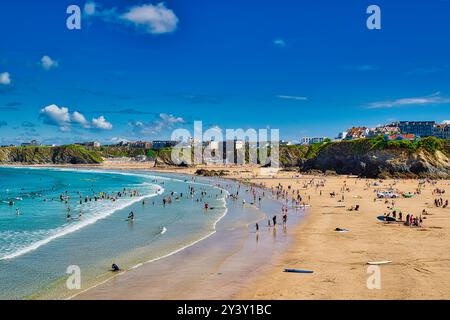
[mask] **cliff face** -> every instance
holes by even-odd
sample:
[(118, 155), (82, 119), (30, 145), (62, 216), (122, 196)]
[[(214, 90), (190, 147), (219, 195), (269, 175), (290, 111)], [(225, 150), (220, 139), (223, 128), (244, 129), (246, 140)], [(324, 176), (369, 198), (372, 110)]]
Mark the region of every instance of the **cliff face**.
[(372, 178), (385, 177), (417, 177), (446, 178), (450, 178), (450, 160), (447, 147), (445, 147), (441, 150), (428, 150), (425, 148), (419, 148), (415, 150), (404, 148), (373, 149), (367, 142), (363, 141), (359, 143), (350, 143), (344, 142), (332, 143), (323, 148), (314, 158), (307, 160), (302, 169), (306, 171), (309, 170), (319, 170), (324, 172), (327, 170), (332, 170), (339, 174), (349, 174)]
[(176, 166), (172, 160), (171, 155), (171, 149), (168, 148), (166, 149), (159, 150), (155, 152), (155, 167), (175, 166)]
[(99, 155), (94, 152), (88, 151), (80, 146), (63, 146), (59, 147), (6, 147), (0, 148), (0, 164), (27, 164), (31, 165), (36, 164), (97, 164), (102, 162), (103, 160)]
[(304, 164), (307, 158), (308, 154), (308, 147), (304, 146), (281, 146), (279, 151), (280, 157), (280, 165), (285, 168), (300, 167)]

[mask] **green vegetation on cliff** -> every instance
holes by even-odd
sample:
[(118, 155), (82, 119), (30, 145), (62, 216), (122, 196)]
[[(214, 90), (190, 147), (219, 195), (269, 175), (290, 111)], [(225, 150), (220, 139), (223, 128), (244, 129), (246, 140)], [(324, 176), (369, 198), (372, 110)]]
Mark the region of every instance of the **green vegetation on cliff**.
[(18, 163), (25, 164), (98, 164), (103, 161), (101, 154), (95, 151), (86, 150), (84, 147), (75, 145), (68, 145), (66, 146), (60, 146), (56, 147), (42, 146), (37, 147), (33, 146), (21, 147), (4, 147), (0, 148), (0, 164), (14, 164)]
[(330, 143), (330, 145), (337, 146), (341, 145), (346, 148), (357, 154), (361, 154), (366, 153), (372, 150), (402, 150), (410, 152), (426, 151), (432, 153), (439, 151), (446, 153), (448, 153), (450, 149), (450, 142), (447, 140), (442, 140), (435, 137), (427, 137), (415, 141), (405, 140), (398, 140), (386, 141), (382, 135), (375, 138), (371, 138), (352, 140), (346, 140)]

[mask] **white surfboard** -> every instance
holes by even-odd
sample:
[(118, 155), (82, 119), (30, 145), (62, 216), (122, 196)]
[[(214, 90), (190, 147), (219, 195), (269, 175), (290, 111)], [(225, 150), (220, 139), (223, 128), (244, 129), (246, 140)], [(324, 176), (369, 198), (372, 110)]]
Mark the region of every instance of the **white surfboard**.
[(393, 261), (389, 261), (388, 260), (384, 261), (379, 261), (371, 262), (367, 262), (368, 265), (379, 265), (388, 264), (392, 262)]

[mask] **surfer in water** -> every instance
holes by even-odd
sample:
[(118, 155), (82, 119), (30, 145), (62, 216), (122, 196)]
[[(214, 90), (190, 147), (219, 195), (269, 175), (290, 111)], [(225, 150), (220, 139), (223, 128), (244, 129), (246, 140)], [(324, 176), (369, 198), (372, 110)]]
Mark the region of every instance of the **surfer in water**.
[(18, 209), (16, 209), (16, 216), (19, 216), (20, 214), (20, 210)]
[(134, 213), (135, 212), (131, 211), (128, 216), (127, 220), (132, 221), (134, 221)]

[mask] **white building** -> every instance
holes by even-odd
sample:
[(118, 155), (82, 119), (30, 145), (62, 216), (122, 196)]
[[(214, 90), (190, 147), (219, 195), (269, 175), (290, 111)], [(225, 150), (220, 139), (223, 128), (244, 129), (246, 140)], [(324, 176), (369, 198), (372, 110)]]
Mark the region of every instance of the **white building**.
[(326, 137), (304, 137), (302, 138), (301, 139), (301, 144), (306, 145), (308, 145), (318, 143), (322, 143), (328, 138)]

